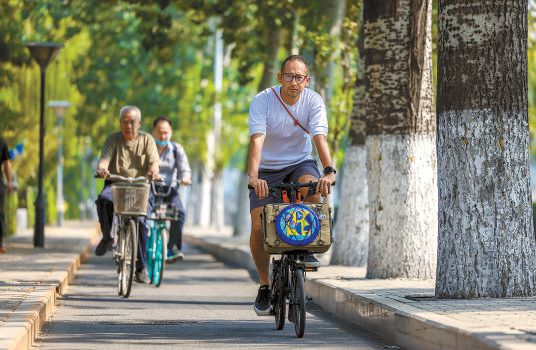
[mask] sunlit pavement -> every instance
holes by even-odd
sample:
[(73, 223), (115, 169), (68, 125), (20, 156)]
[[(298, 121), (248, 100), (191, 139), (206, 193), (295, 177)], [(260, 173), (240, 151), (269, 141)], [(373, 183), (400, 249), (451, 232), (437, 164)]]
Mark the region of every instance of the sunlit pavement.
[(301, 339), (296, 339), (292, 323), (288, 324), (283, 331), (275, 331), (273, 317), (256, 317), (251, 304), (256, 294), (256, 286), (245, 270), (227, 267), (210, 256), (194, 250), (186, 250), (186, 260), (167, 266), (163, 283), (159, 289), (151, 285), (134, 284), (130, 298), (123, 299), (117, 295), (115, 270), (109, 255), (101, 258), (91, 257), (82, 267), (66, 295), (60, 299), (59, 308), (44, 328), (39, 340), (40, 349), (162, 349), (197, 348), (201, 349), (216, 348), (327, 348), (379, 349), (383, 345), (368, 334), (334, 320), (311, 304), (307, 320), (306, 335)]

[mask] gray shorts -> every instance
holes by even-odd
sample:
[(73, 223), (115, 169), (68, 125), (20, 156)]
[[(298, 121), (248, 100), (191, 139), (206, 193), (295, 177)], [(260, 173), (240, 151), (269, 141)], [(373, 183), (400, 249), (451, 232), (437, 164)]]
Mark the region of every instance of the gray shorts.
[[(320, 178), (321, 176), (315, 160), (307, 160), (300, 163), (276, 170), (262, 169), (259, 170), (259, 178), (267, 181), (269, 185), (280, 181), (287, 182), (297, 182), (300, 177), (304, 175), (311, 175)], [(261, 200), (257, 196), (254, 190), (249, 190), (250, 207), (250, 211), (256, 208), (261, 207), (267, 204), (279, 203), (280, 201), (270, 196), (268, 196)]]

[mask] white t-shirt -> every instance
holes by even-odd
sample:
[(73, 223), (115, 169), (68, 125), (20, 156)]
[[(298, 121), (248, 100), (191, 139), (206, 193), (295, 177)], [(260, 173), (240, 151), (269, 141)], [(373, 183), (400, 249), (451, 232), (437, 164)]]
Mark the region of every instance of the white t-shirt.
[[(296, 125), (270, 88), (257, 94), (250, 105), (249, 114), (249, 135), (264, 134), (265, 138), (261, 158), (260, 168), (277, 170), (312, 158), (312, 145), (311, 138), (303, 129)], [(284, 104), (302, 126), (310, 132), (311, 136), (321, 134), (328, 135), (328, 126), (326, 108), (320, 95), (311, 89), (305, 88), (297, 102), (293, 105)], [(280, 86), (275, 86), (275, 90), (280, 96)]]

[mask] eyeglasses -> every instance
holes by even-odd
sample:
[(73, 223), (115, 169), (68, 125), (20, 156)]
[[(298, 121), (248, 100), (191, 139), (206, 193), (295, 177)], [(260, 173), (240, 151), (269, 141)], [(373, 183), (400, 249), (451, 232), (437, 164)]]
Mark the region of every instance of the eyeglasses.
[(296, 82), (296, 83), (300, 83), (304, 82), (307, 77), (306, 75), (295, 74), (289, 73), (282, 73), (282, 77), (285, 82), (292, 82), (293, 78)]
[(121, 120), (121, 124), (126, 125), (135, 126), (140, 122), (137, 120)]

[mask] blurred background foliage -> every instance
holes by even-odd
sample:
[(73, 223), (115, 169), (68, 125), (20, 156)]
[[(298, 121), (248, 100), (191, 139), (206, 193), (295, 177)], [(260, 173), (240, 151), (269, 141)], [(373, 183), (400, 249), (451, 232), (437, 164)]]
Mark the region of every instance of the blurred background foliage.
[[(343, 163), (355, 78), (360, 1), (347, 1), (343, 12), (337, 15), (331, 0), (242, 0), (122, 0), (2, 0), (0, 5), (0, 135), (12, 146), (23, 142), (25, 151), (13, 161), (20, 194), (8, 201), (9, 217), (13, 217), (15, 207), (28, 207), (31, 219), (38, 161), (39, 112), (39, 68), (32, 61), (24, 44), (32, 41), (55, 41), (65, 44), (59, 55), (47, 70), (46, 100), (67, 100), (71, 102), (64, 124), (64, 182), (67, 218), (78, 218), (78, 200), (91, 197), (91, 167), (107, 134), (119, 130), (118, 111), (125, 104), (137, 105), (142, 109), (143, 130), (150, 131), (153, 118), (164, 114), (172, 119), (176, 130), (172, 139), (183, 144), (193, 164), (201, 164), (207, 160), (206, 138), (212, 127), (214, 98), (220, 98), (223, 106), (222, 143), (217, 147), (216, 166), (220, 171), (227, 167), (242, 169), (248, 141), (247, 120), (249, 102), (258, 91), (265, 63), (269, 57), (269, 46), (276, 32), (281, 34), (275, 69), (279, 71), (278, 62), (296, 50), (308, 59), (313, 80), (312, 87), (327, 97), (330, 122), (330, 145), (339, 165)], [(46, 108), (45, 188), (48, 206), (47, 222), (54, 222), (57, 137), (56, 118), (50, 109)], [(535, 113), (536, 53), (536, 8), (531, 0), (529, 15), (529, 94), (530, 116)], [(216, 97), (213, 81), (214, 48), (214, 31), (217, 26), (222, 29), (225, 48), (223, 93)], [(334, 21), (342, 21), (339, 34), (333, 35)], [(536, 131), (536, 122), (531, 118), (531, 136)], [(434, 14), (438, 5), (434, 0)], [(329, 63), (335, 67), (330, 72)]]

